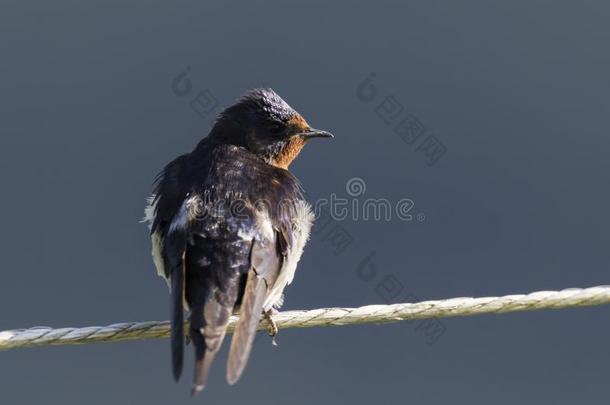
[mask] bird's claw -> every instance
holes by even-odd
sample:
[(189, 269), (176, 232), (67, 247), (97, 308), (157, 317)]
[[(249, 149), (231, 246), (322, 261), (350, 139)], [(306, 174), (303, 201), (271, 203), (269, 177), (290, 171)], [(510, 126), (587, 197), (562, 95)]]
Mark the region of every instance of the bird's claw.
[(277, 324), (273, 318), (273, 316), (277, 313), (274, 309), (270, 309), (264, 312), (265, 321), (266, 320), (268, 324), (267, 331), (268, 335), (272, 337), (272, 344), (277, 347), (277, 344), (275, 338), (279, 330)]

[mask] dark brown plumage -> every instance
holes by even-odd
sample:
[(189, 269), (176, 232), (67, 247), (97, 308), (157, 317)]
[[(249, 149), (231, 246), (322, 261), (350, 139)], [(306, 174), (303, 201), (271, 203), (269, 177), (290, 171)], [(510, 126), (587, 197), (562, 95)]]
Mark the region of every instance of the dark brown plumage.
[(169, 281), (171, 293), (171, 338), (173, 373), (177, 381), (181, 375), (184, 347), (183, 306), (190, 310), (190, 327), (188, 333), (195, 349), (194, 395), (205, 387), (212, 362), (223, 341), (230, 316), (238, 311), (239, 319), (231, 344), (227, 368), (227, 380), (231, 385), (239, 379), (248, 360), (257, 326), (263, 311), (268, 312), (281, 305), (283, 288), (290, 283), (310, 230), (313, 218), (310, 206), (304, 201), (299, 182), (287, 169), (309, 139), (316, 137), (333, 137), (327, 132), (311, 129), (303, 118), (270, 89), (257, 89), (246, 94), (235, 104), (223, 111), (208, 136), (202, 140), (192, 152), (179, 157), (167, 165), (158, 178), (147, 214), (153, 239), (153, 255), (158, 272)]

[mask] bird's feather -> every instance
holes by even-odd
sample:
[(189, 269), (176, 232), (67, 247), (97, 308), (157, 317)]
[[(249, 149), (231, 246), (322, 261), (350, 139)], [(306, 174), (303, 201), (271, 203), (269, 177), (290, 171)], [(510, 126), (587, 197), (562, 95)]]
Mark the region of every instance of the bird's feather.
[(257, 275), (253, 268), (249, 273), (244, 296), (241, 303), (239, 319), (236, 325), (236, 329), (232, 338), (227, 365), (227, 382), (232, 385), (237, 382), (241, 375), (244, 369), (250, 354), (257, 327), (261, 316), (263, 303), (266, 293), (266, 286), (264, 280)]
[[(184, 340), (183, 321), (183, 301), (190, 310), (190, 328), (188, 332), (195, 350), (195, 367), (193, 393), (199, 392), (206, 384), (212, 362), (223, 341), (230, 316), (238, 309), (240, 316), (231, 345), (227, 370), (227, 379), (231, 384), (238, 380), (247, 362), (262, 311), (278, 305), (284, 288), (291, 280), (310, 227), (310, 208), (302, 199), (300, 184), (288, 171), (270, 166), (242, 148), (230, 145), (219, 145), (205, 138), (194, 152), (180, 157), (168, 165), (158, 179), (152, 204), (154, 216), (149, 215), (155, 248), (162, 258), (160, 273), (170, 278), (171, 294), (172, 352), (174, 376), (178, 378), (182, 369)], [(246, 202), (245, 210), (231, 211), (233, 199)], [(254, 206), (256, 201), (268, 202), (261, 207)]]
[(225, 336), (228, 323), (233, 310), (233, 306), (237, 296), (237, 286), (234, 286), (225, 293), (218, 291), (214, 291), (212, 298), (205, 302), (203, 306), (197, 306), (192, 309), (190, 335), (195, 348), (195, 364), (192, 395), (196, 395), (199, 391), (203, 390), (207, 382), (211, 365), (216, 354), (220, 348)]
[(171, 291), (170, 295), (171, 305), (171, 341), (172, 367), (174, 379), (178, 381), (181, 375), (183, 364), (184, 340), (183, 292), (184, 290), (184, 264), (179, 267), (172, 273), (171, 284)]
[(170, 307), (171, 337), (172, 369), (175, 380), (179, 380), (182, 370), (183, 365), (184, 335), (183, 325), (184, 321), (183, 311), (184, 291), (184, 281), (185, 263), (186, 245), (183, 233), (171, 233), (166, 239), (164, 246), (164, 261), (171, 275)]
[(264, 303), (270, 288), (276, 281), (282, 265), (282, 257), (278, 247), (279, 241), (278, 234), (274, 231), (272, 240), (267, 240), (263, 242), (255, 241), (252, 247), (250, 258), (251, 264), (239, 313), (239, 317), (232, 340), (227, 367), (227, 380), (230, 385), (238, 381), (247, 363), (262, 312)]
[[(249, 267), (248, 254), (252, 241), (247, 238), (243, 238), (241, 233), (232, 228), (242, 226), (242, 224), (215, 218), (194, 219), (188, 227), (189, 237), (186, 260), (186, 299), (191, 308), (189, 333), (195, 350), (195, 367), (193, 383), (193, 395), (202, 390), (206, 384), (212, 362), (223, 341), (228, 323), (243, 287), (243, 281)], [(214, 231), (214, 237), (210, 237)]]

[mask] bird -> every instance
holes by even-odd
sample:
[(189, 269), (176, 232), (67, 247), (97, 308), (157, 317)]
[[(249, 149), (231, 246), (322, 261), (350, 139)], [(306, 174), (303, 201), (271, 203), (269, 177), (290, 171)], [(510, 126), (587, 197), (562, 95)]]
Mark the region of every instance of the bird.
[(285, 289), (292, 281), (315, 217), (312, 206), (306, 201), (301, 183), (289, 170), (290, 165), (309, 141), (315, 138), (334, 138), (330, 132), (312, 128), (302, 116), (270, 88), (258, 88), (247, 92), (219, 114), (207, 136), (200, 140), (191, 152), (179, 156), (164, 167), (156, 179), (145, 210), (145, 219), (150, 228), (153, 261), (158, 274), (167, 281), (170, 291), (171, 352), (173, 377), (177, 382), (182, 375), (185, 340), (184, 319), (188, 313), (188, 339), (194, 347), (194, 372), (191, 394), (195, 396), (205, 388), (213, 360), (224, 339), (230, 316), (238, 316), (228, 355), (226, 374), (227, 382), (233, 386), (241, 377), (249, 357), (258, 325), (263, 316), (268, 322), (270, 335), (275, 336), (278, 329), (273, 317), (283, 302)]

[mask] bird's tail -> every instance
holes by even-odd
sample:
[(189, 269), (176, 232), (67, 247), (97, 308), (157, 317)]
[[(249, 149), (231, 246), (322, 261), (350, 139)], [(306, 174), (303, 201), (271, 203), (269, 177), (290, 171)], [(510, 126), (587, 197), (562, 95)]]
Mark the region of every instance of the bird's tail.
[(195, 362), (193, 386), (191, 393), (194, 396), (204, 389), (209, 375), (210, 368), (216, 354), (220, 348), (226, 333), (226, 329), (231, 313), (231, 307), (228, 308), (212, 300), (206, 303), (203, 307), (193, 308), (190, 321), (191, 327), (190, 334), (193, 345), (195, 349)]
[(191, 339), (195, 348), (195, 364), (193, 384), (191, 395), (195, 396), (204, 389), (208, 378), (209, 372), (215, 356), (218, 350), (218, 348), (210, 350), (207, 347), (205, 338), (199, 331), (191, 330)]
[(235, 384), (241, 376), (248, 361), (256, 332), (262, 312), (266, 289), (265, 279), (259, 278), (254, 270), (251, 270), (248, 275), (244, 296), (241, 305), (239, 319), (236, 325), (234, 334), (232, 338), (227, 367), (227, 380), (230, 385)]
[(184, 326), (183, 303), (184, 279), (184, 262), (173, 272), (171, 279), (171, 292), (170, 296), (171, 304), (171, 342), (172, 364), (172, 369), (174, 378), (177, 382), (181, 375), (183, 364), (184, 340)]

